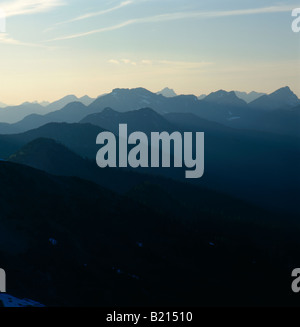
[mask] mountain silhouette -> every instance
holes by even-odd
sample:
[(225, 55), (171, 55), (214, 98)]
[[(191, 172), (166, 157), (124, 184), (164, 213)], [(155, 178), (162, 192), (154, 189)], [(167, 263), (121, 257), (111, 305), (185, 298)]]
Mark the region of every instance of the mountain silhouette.
[(247, 103), (249, 103), (255, 100), (264, 95), (266, 95), (266, 93), (261, 93), (253, 91), (252, 91), (248, 93), (246, 92), (234, 91), (237, 96), (238, 97), (243, 100)]
[(49, 123), (61, 122), (72, 123), (78, 122), (83, 117), (88, 114), (85, 106), (80, 102), (71, 102), (61, 109), (56, 111), (54, 111), (44, 115), (32, 114), (26, 117), (19, 122), (6, 127), (6, 133), (4, 131), (3, 134), (10, 134), (15, 133), (15, 131), (20, 132), (24, 132), (33, 129), (35, 129)]
[[(207, 206), (220, 206), (229, 214), (236, 213), (236, 203), (246, 204), (236, 199), (221, 193), (186, 183), (182, 183), (178, 181), (167, 179), (161, 176), (156, 175), (142, 174), (132, 170), (110, 168), (100, 169), (95, 162), (81, 157), (60, 143), (51, 139), (43, 138), (38, 138), (25, 145), (15, 153), (8, 158), (9, 161), (32, 167), (46, 172), (52, 174), (62, 176), (74, 176), (88, 180), (121, 194), (132, 192), (140, 187), (147, 188), (147, 185), (154, 186), (166, 193), (174, 199), (176, 199), (176, 203), (181, 203), (184, 208), (183, 214), (197, 207), (202, 210)], [(247, 215), (251, 216), (253, 210), (258, 210), (249, 204), (248, 206)], [(177, 211), (171, 207), (167, 209), (175, 215)], [(150, 204), (155, 206), (155, 203)], [(194, 213), (190, 212), (191, 216)]]
[(22, 133), (11, 135), (0, 135), (0, 158), (4, 159), (7, 158), (27, 143), (39, 138), (49, 138), (57, 141), (63, 144), (83, 157), (94, 158), (98, 148), (96, 145), (96, 138), (99, 133), (105, 131), (98, 126), (87, 124), (78, 124), (56, 123), (49, 123), (39, 128)]
[(162, 116), (153, 110), (149, 108), (145, 108), (133, 111), (126, 112), (122, 113), (116, 111), (110, 108), (105, 108), (102, 112), (89, 115), (79, 122), (82, 123), (87, 123), (99, 126), (103, 128), (111, 131), (117, 135), (119, 131), (119, 124), (128, 124), (128, 132), (131, 133), (137, 131), (142, 131), (147, 134), (149, 134), (152, 132), (158, 132), (174, 130), (174, 126), (173, 126)]
[[(147, 107), (152, 109), (162, 115), (168, 113), (192, 113), (204, 119), (216, 122), (237, 129), (244, 129), (259, 130), (274, 133), (293, 135), (299, 135), (299, 129), (294, 129), (294, 121), (298, 121), (298, 112), (291, 105), (299, 103), (298, 99), (288, 88), (284, 88), (277, 91), (269, 96), (263, 96), (248, 104), (244, 101), (238, 98), (234, 92), (217, 91), (209, 95), (202, 100), (198, 100), (194, 95), (184, 95), (168, 98), (151, 92), (142, 88), (136, 89), (116, 89), (111, 93), (99, 97), (87, 107), (78, 101), (70, 103), (61, 109), (44, 115), (32, 114), (17, 123), (9, 125), (1, 125), (4, 131), (0, 134), (10, 134), (23, 132), (40, 127), (45, 124), (53, 122), (59, 122), (78, 123), (91, 114), (101, 113), (106, 108), (111, 108), (116, 111), (121, 112), (135, 111)], [(266, 115), (267, 109), (271, 107), (267, 103), (264, 109), (254, 104), (261, 101), (264, 102), (266, 98), (268, 103), (276, 103), (276, 107), (280, 106), (281, 114), (271, 115)], [(285, 122), (284, 126), (278, 116), (282, 117)], [(289, 112), (284, 112), (288, 108)]]
[(26, 103), (16, 106), (9, 106), (4, 108), (0, 110), (0, 122), (6, 123), (13, 124), (21, 120), (25, 117), (31, 114), (44, 114), (48, 113), (48, 110), (43, 106), (37, 103), (30, 103), (26, 102)]
[(202, 100), (208, 95), (206, 94), (202, 94), (196, 98), (199, 100)]
[(283, 87), (272, 93), (268, 95), (264, 95), (262, 96), (250, 103), (250, 107), (253, 108), (268, 110), (280, 109), (289, 108), (295, 107), (300, 104), (300, 101), (296, 95), (291, 91), (289, 87)]
[[(17, 106), (5, 106), (0, 112), (0, 122), (8, 123), (11, 124), (20, 123), (20, 121), (28, 116), (33, 115), (39, 115), (43, 116), (54, 111), (57, 111), (63, 108), (69, 104), (73, 102), (79, 102), (87, 106), (91, 104), (95, 99), (85, 96), (78, 98), (74, 95), (69, 95), (51, 103), (46, 102), (42, 103), (32, 102), (34, 103), (26, 102)], [(18, 125), (15, 125), (15, 130), (23, 131), (25, 128), (18, 128)], [(36, 124), (34, 127), (38, 127)], [(2, 132), (0, 129), (0, 132), (4, 133), (6, 132)], [(50, 122), (49, 120), (46, 122)]]
[(210, 103), (235, 107), (242, 107), (246, 106), (246, 102), (236, 96), (235, 92), (231, 91), (232, 92), (227, 92), (223, 90), (218, 90), (220, 91), (214, 92), (205, 97), (203, 100)]
[(131, 110), (137, 110), (142, 108), (149, 107), (158, 112), (158, 113), (162, 113), (172, 111), (185, 111), (188, 107), (192, 110), (196, 103), (195, 104), (196, 97), (191, 95), (183, 95), (170, 98), (167, 98), (162, 95), (155, 94), (143, 88), (138, 88), (134, 89), (115, 89), (109, 94), (105, 95), (100, 98), (96, 100), (90, 105), (88, 110), (92, 113), (99, 112), (108, 107), (112, 108), (117, 111), (121, 112), (125, 112)]
[(177, 95), (174, 90), (167, 87), (162, 90), (156, 93), (159, 95), (163, 95), (165, 97), (173, 97), (177, 96)]
[(56, 111), (61, 109), (67, 105), (73, 102), (79, 102), (85, 105), (86, 106), (90, 105), (95, 99), (93, 99), (88, 96), (87, 95), (80, 98), (79, 98), (74, 95), (68, 95), (48, 105), (47, 108), (50, 111), (48, 112)]
[(62, 144), (52, 139), (44, 138), (37, 138), (22, 147), (8, 158), (9, 161), (29, 166), (46, 172), (51, 174), (63, 176), (74, 176), (94, 182), (102, 186), (119, 193), (123, 193), (128, 191), (133, 187), (140, 183), (151, 180), (150, 176), (140, 174), (128, 171), (117, 169), (100, 169), (94, 160), (89, 160), (84, 158), (72, 151)]
[(13, 124), (3, 123), (0, 122), (0, 130), (1, 134), (13, 134), (18, 133), (20, 132), (20, 128), (19, 130), (18, 127)]
[[(195, 133), (201, 131), (205, 131), (205, 175), (199, 180), (190, 180), (189, 182), (202, 184), (210, 188), (216, 189), (264, 206), (275, 208), (286, 211), (298, 212), (295, 195), (299, 194), (300, 190), (298, 186), (300, 176), (298, 172), (298, 167), (300, 163), (300, 155), (299, 138), (288, 136), (249, 130), (246, 129), (242, 130), (231, 128), (205, 120), (193, 114), (183, 114), (176, 113), (163, 116), (172, 123), (178, 131), (190, 131)], [(295, 121), (293, 126), (297, 126), (297, 121)]]
[[(167, 114), (161, 117), (155, 112), (148, 109), (126, 113), (117, 113), (110, 109), (99, 114), (100, 119), (105, 127), (88, 124), (80, 124), (52, 123), (24, 133), (12, 135), (0, 135), (0, 158), (6, 159), (27, 143), (39, 138), (49, 138), (61, 143), (82, 157), (87, 157), (95, 163), (96, 154), (99, 149), (96, 140), (98, 134), (107, 129), (116, 131), (120, 122), (128, 122), (129, 130), (139, 127), (138, 131), (149, 133), (145, 120), (160, 130), (167, 129), (170, 133), (174, 131), (185, 132), (205, 132), (205, 174), (201, 179), (184, 181), (218, 190), (260, 205), (269, 208), (291, 212), (298, 212), (298, 208), (296, 198), (299, 191), (298, 176), (298, 164), (300, 160), (299, 138), (247, 130), (240, 130), (227, 127), (217, 123), (208, 121), (192, 114)], [(184, 168), (172, 168), (168, 169), (158, 168), (138, 168), (137, 172), (155, 175), (160, 175), (178, 180), (184, 180)], [(150, 115), (145, 119), (144, 112)], [(126, 117), (125, 121), (120, 119)]]

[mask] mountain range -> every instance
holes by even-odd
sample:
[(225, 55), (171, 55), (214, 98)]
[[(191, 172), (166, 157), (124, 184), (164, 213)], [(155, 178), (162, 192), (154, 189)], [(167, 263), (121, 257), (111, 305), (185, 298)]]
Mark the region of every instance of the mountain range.
[(46, 102), (42, 103), (32, 102), (34, 103), (26, 102), (17, 106), (4, 106), (0, 111), (0, 122), (13, 124), (21, 120), (27, 116), (33, 114), (44, 115), (53, 111), (56, 111), (61, 109), (71, 102), (79, 102), (85, 104), (83, 105), (88, 105), (92, 103), (95, 99), (85, 96), (78, 98), (74, 95), (68, 95), (57, 101), (50, 103)]
[[(205, 174), (200, 180), (190, 180), (189, 182), (221, 191), (268, 208), (275, 208), (282, 211), (298, 212), (296, 197), (299, 191), (299, 184), (298, 164), (300, 164), (300, 148), (298, 138), (256, 131), (233, 129), (217, 123), (208, 121), (193, 114), (185, 113), (173, 113), (161, 115), (149, 108), (121, 113), (108, 108), (101, 112), (88, 116), (78, 123), (49, 123), (38, 128), (23, 133), (11, 135), (0, 135), (0, 158), (7, 159), (26, 144), (40, 138), (49, 138), (61, 143), (84, 158), (88, 158), (95, 163), (95, 157), (99, 148), (96, 144), (96, 136), (105, 129), (118, 134), (119, 123), (127, 123), (129, 132), (138, 130), (148, 134), (152, 131), (161, 132), (165, 131), (194, 132), (201, 131), (205, 132)], [(155, 175), (160, 175), (178, 180), (184, 180), (184, 174), (183, 169), (139, 168), (137, 172)], [(111, 184), (115, 178), (110, 178)], [(38, 162), (43, 160), (34, 160)]]
[[(16, 123), (0, 122), (0, 262), (9, 277), (9, 292), (17, 298), (30, 298), (49, 306), (129, 306), (274, 305), (298, 305), (289, 287), (291, 270), (299, 260), (299, 238), (300, 150), (299, 137), (300, 107), (299, 98), (286, 86), (268, 95), (262, 95), (252, 101), (240, 98), (236, 92), (216, 91), (200, 100), (194, 95), (176, 95), (168, 88), (156, 94), (142, 88), (132, 89), (117, 89), (96, 99), (68, 96), (41, 109), (42, 104), (27, 104), (12, 108), (12, 116), (26, 108), (35, 110)], [(95, 139), (100, 132), (111, 131), (117, 135), (120, 123), (128, 124), (128, 132), (140, 131), (148, 134), (152, 132), (205, 132), (205, 173), (201, 179), (185, 180), (184, 168), (99, 168), (96, 163), (96, 154), (99, 149)]]
[(288, 87), (284, 87), (267, 96), (265, 95), (248, 104), (236, 96), (234, 92), (219, 91), (212, 93), (201, 101), (192, 95), (182, 95), (169, 98), (151, 92), (145, 89), (140, 88), (136, 89), (115, 89), (111, 93), (101, 96), (87, 106), (80, 102), (73, 102), (69, 103), (61, 109), (53, 111), (43, 115), (35, 113), (27, 116), (22, 120), (14, 124), (0, 123), (1, 134), (12, 134), (25, 131), (36, 128), (48, 123), (57, 122), (77, 123), (81, 121), (89, 115), (101, 112), (106, 108), (111, 108), (119, 112), (126, 112), (147, 107), (153, 109), (159, 114), (174, 113), (192, 113), (202, 118), (222, 124), (231, 128), (257, 130), (274, 133), (299, 136), (299, 130), (298, 125), (300, 117), (299, 107), (300, 101), (297, 97)]

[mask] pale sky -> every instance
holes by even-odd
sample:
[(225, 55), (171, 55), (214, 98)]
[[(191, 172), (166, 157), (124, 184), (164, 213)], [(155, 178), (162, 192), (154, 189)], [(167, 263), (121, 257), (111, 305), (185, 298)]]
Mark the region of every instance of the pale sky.
[(68, 94), (96, 96), (109, 92), (114, 88), (126, 88), (143, 87), (156, 92), (167, 86), (174, 89), (178, 94), (206, 94), (220, 89), (246, 91), (271, 92), (287, 84), (300, 97), (300, 33), (293, 33), (291, 27), (292, 21), (296, 18), (291, 15), (293, 8), (300, 7), (298, 1), (245, 0), (83, 0), (0, 0), (0, 9), (6, 12), (6, 33), (0, 33), (0, 70), (1, 74), (0, 103), (17, 104), (25, 101), (44, 100), (53, 101)]

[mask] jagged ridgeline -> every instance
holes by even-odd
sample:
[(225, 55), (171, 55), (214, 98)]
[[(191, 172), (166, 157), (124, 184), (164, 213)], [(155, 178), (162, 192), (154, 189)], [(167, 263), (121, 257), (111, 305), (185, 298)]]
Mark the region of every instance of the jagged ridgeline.
[(90, 114), (98, 113), (108, 107), (120, 112), (125, 112), (148, 107), (160, 114), (173, 113), (192, 113), (201, 118), (220, 123), (233, 128), (251, 129), (276, 133), (299, 136), (299, 111), (300, 101), (289, 87), (284, 87), (268, 95), (252, 92), (250, 95), (238, 92), (228, 92), (221, 90), (199, 98), (193, 95), (181, 95), (169, 97), (154, 93), (142, 88), (132, 89), (116, 89), (109, 93), (94, 99), (88, 97), (78, 98), (74, 96), (68, 96), (60, 100), (45, 106), (35, 103), (28, 103), (18, 106), (5, 108), (0, 110), (0, 134), (12, 134), (27, 131), (51, 122), (63, 122), (74, 123), (80, 121)]

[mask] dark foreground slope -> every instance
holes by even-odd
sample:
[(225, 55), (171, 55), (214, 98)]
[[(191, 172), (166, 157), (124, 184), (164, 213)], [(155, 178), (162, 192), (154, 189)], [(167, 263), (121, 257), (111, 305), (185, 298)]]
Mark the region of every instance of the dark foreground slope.
[[(134, 198), (138, 198), (140, 202), (147, 203), (154, 210), (178, 216), (185, 217), (187, 216), (197, 218), (197, 213), (205, 211), (209, 212), (213, 210), (229, 216), (241, 216), (245, 219), (258, 220), (270, 217), (268, 211), (263, 210), (255, 206), (222, 193), (188, 183), (174, 180), (158, 175), (143, 174), (133, 170), (110, 168), (100, 169), (95, 162), (81, 157), (63, 145), (51, 139), (39, 138), (27, 144), (14, 154), (9, 157), (9, 161), (32, 167), (54, 175), (63, 176), (77, 177), (88, 180), (117, 193), (122, 194), (128, 194)], [(272, 215), (271, 221), (275, 222), (275, 217)]]
[[(0, 161), (0, 261), (8, 276), (8, 290), (16, 296), (33, 298), (47, 305), (241, 305), (295, 304), (298, 299), (292, 297), (290, 289), (290, 270), (298, 265), (299, 255), (299, 223), (286, 216), (284, 225), (264, 212), (257, 211), (254, 218), (241, 217), (238, 213), (227, 214), (222, 211), (222, 205), (215, 210), (212, 202), (210, 210), (198, 208), (195, 216), (171, 214), (178, 208), (167, 189), (144, 183), (130, 192), (130, 196), (138, 201), (113, 193), (90, 182), (68, 177), (56, 177), (28, 167)], [(174, 206), (173, 211), (161, 205), (155, 197), (163, 202)], [(246, 212), (249, 207), (245, 204), (241, 212)], [(244, 205), (237, 202), (238, 207)]]

